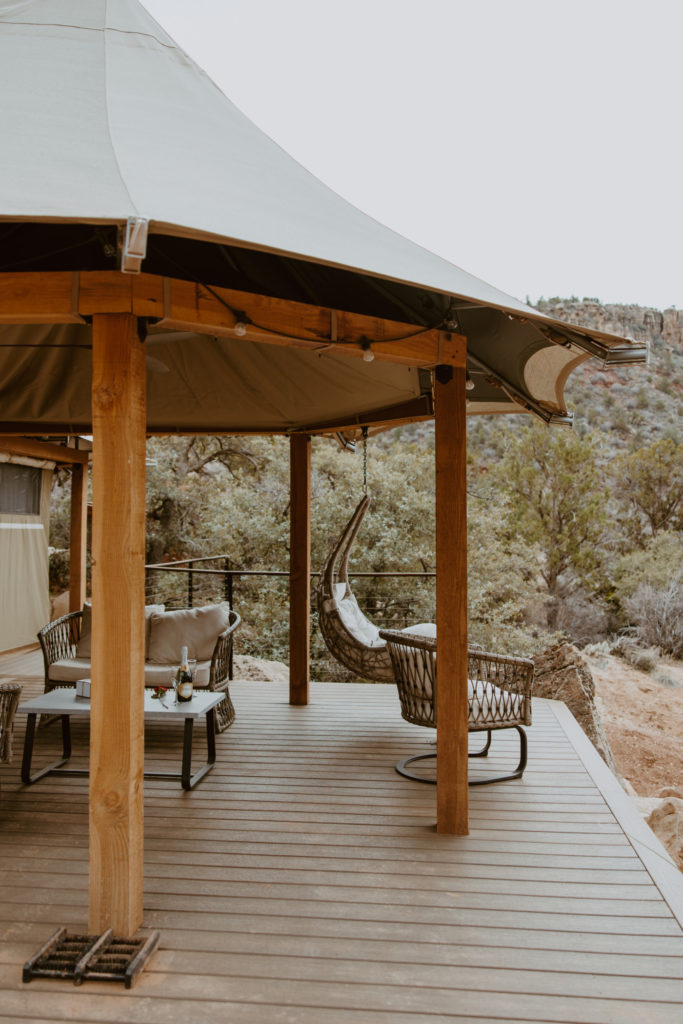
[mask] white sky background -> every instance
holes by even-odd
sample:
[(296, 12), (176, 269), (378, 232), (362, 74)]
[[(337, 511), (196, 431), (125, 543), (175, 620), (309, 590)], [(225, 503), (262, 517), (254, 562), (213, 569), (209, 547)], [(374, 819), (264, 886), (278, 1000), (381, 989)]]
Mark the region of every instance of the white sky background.
[(517, 298), (588, 296), (611, 302), (683, 308), (683, 0), (217, 0), (142, 0), (148, 10), (247, 116), (327, 185), (374, 218)]

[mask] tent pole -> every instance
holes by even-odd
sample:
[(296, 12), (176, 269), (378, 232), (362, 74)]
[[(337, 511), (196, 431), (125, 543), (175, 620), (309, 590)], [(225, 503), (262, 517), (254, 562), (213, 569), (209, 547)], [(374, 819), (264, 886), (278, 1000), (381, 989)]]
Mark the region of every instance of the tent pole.
[(129, 314), (95, 314), (93, 318), (92, 420), (93, 427), (92, 640), (91, 674), (92, 678), (90, 764), (90, 893), (89, 928), (92, 934), (112, 928), (118, 936), (132, 936), (142, 923), (143, 859), (144, 684), (145, 441), (145, 353), (137, 332), (137, 319)]
[(73, 612), (81, 609), (86, 596), (87, 513), (87, 464), (76, 463), (72, 464), (71, 481), (70, 545), (69, 596), (69, 610)]
[(292, 434), (290, 440), (290, 676), (290, 704), (306, 705), (309, 701), (310, 661), (310, 517), (311, 495), (310, 467), (311, 453), (311, 436), (304, 434)]
[(438, 653), (437, 753), (437, 832), (459, 835), (468, 835), (468, 802), (467, 599), (466, 468), (466, 373), (463, 357), (463, 366), (437, 366), (435, 373), (436, 549), (436, 609)]

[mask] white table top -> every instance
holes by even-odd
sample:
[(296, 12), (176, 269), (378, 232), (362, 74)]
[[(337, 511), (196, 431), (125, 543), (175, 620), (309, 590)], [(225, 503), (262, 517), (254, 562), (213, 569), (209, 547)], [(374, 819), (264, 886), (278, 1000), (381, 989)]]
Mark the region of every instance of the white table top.
[[(151, 690), (145, 688), (144, 699), (144, 715), (147, 720), (161, 720), (173, 717), (200, 719), (212, 708), (219, 704), (225, 697), (224, 693), (205, 690), (196, 690), (191, 701), (175, 704), (173, 691), (168, 690), (163, 703), (158, 699), (153, 698)], [(91, 699), (76, 696), (75, 687), (56, 689), (19, 705), (18, 712), (29, 714), (35, 713), (46, 714), (67, 714), (71, 716), (90, 716)]]

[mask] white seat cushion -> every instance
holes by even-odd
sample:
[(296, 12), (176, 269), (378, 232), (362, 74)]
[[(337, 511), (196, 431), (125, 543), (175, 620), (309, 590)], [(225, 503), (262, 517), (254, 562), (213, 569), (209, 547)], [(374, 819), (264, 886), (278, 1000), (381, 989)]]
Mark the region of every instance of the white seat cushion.
[[(48, 677), (52, 682), (65, 682), (74, 683), (81, 678), (91, 678), (91, 665), (88, 659), (63, 659), (53, 663), (49, 668)], [(145, 663), (145, 686), (170, 686), (173, 671), (176, 666), (170, 663), (159, 665)], [(197, 662), (194, 685), (198, 688), (204, 688), (208, 686), (210, 673), (210, 661)]]
[(91, 671), (90, 660), (83, 658), (77, 658), (75, 659), (62, 659), (50, 664), (48, 672), (48, 677), (51, 681), (58, 682), (70, 682), (74, 683), (78, 680), (84, 678), (89, 678)]
[(369, 647), (382, 647), (386, 642), (379, 637), (379, 630), (362, 612), (354, 595), (352, 593), (340, 599), (336, 598), (337, 611), (344, 626), (358, 641)]
[[(152, 664), (148, 662), (145, 665), (145, 686), (170, 686), (173, 672), (177, 665), (168, 665)], [(205, 661), (197, 662), (194, 679), (194, 686), (197, 688), (204, 688), (208, 686), (210, 673), (210, 669), (211, 661)]]

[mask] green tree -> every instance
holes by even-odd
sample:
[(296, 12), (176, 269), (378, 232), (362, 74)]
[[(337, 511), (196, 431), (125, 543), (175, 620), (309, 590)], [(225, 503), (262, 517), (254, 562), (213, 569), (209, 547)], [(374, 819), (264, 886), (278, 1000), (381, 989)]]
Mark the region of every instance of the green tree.
[(597, 459), (598, 443), (592, 435), (581, 437), (570, 431), (549, 429), (539, 424), (533, 424), (506, 435), (506, 450), (495, 472), (496, 482), (510, 495), (509, 522), (511, 535), (524, 541), (528, 547), (530, 566), (535, 558), (537, 571), (544, 584), (548, 598), (546, 613), (547, 627), (553, 632), (557, 627), (560, 604), (579, 584), (594, 592), (602, 582), (602, 547), (606, 524), (606, 493)]
[(648, 536), (655, 537), (660, 531), (681, 528), (683, 513), (683, 445), (667, 437), (632, 453), (616, 457), (611, 466), (615, 495), (624, 509), (623, 524), (628, 534), (634, 541), (642, 546)]

